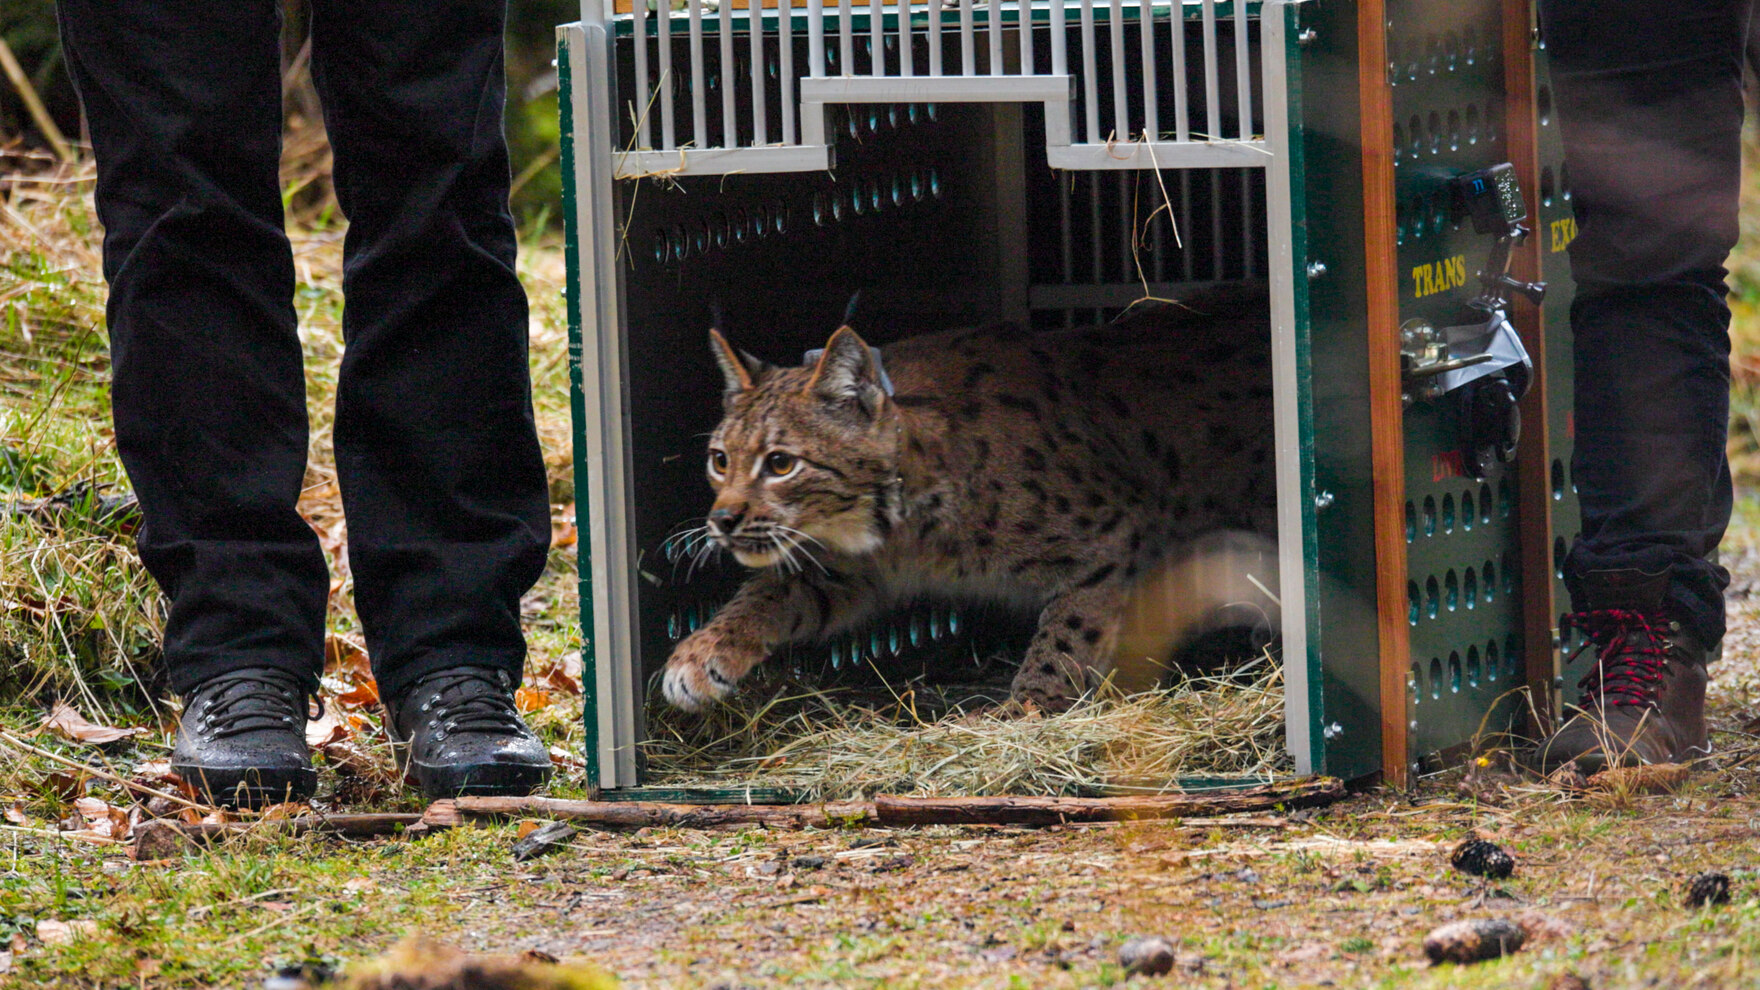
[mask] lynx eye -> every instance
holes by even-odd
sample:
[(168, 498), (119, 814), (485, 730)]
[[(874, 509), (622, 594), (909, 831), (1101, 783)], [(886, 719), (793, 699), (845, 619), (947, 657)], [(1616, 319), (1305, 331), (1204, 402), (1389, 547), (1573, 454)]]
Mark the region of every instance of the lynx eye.
[(717, 478), (724, 476), (729, 466), (729, 459), (725, 451), (718, 449), (712, 449), (709, 454), (709, 472)]
[(794, 455), (781, 451), (773, 451), (766, 456), (764, 463), (766, 473), (775, 478), (784, 478), (794, 473), (799, 467), (801, 463), (800, 459)]

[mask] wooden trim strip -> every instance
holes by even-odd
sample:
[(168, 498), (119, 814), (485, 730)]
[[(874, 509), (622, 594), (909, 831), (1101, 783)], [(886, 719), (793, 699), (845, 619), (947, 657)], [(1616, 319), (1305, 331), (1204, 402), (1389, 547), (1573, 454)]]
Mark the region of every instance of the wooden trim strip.
[(1398, 329), (1399, 322), (1392, 133), (1392, 94), (1387, 75), (1386, 0), (1362, 0), (1358, 7), (1358, 67), (1363, 183), (1367, 350), (1373, 480), (1372, 504), (1376, 558), (1382, 772), (1385, 783), (1402, 788), (1408, 783), (1407, 678), (1410, 650), (1405, 589), (1408, 568), (1403, 521), (1405, 486), (1405, 448)]
[[(1555, 606), (1552, 552), (1553, 526), (1550, 486), (1549, 397), (1544, 315), (1539, 307), (1517, 295), (1509, 312), (1533, 363), (1533, 385), (1520, 404), (1523, 427), (1517, 458), (1522, 587), (1522, 621), (1526, 678), (1539, 724), (1527, 727), (1536, 739), (1549, 731), (1557, 656), (1553, 646)], [(1510, 158), (1529, 203), (1531, 236), (1512, 252), (1511, 275), (1533, 282), (1541, 276), (1538, 134), (1530, 0), (1503, 0), (1502, 48), (1505, 54), (1506, 141)]]

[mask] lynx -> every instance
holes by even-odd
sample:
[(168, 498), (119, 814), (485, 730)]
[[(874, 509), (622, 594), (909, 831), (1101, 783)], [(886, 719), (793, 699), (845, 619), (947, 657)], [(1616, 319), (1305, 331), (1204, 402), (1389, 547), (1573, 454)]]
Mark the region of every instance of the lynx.
[(707, 475), (716, 497), (701, 534), (755, 572), (706, 625), (678, 644), (662, 672), (664, 695), (674, 706), (694, 710), (730, 693), (744, 676), (780, 646), (830, 637), (905, 601), (927, 597), (999, 601), (1038, 610), (1038, 625), (1012, 686), (1013, 699), (1057, 712), (1106, 679), (1132, 586), (1205, 533), (1221, 530), (1275, 532), (1267, 324), (1261, 309), (1218, 316), (1165, 305), (1139, 308), (1098, 328), (1032, 333), (1010, 326), (919, 335), (875, 351), (848, 325), (838, 328), (818, 358), (801, 367), (774, 367), (735, 349), (714, 329), (710, 341), (725, 379), (724, 416), (708, 441)]

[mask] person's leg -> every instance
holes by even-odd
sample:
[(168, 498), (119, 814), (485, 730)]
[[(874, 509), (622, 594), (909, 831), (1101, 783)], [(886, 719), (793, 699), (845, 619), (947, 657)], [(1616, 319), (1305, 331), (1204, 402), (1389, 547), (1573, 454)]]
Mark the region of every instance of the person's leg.
[[(247, 0), (219, 5), (188, 0), (60, 0), (59, 11), (66, 61), (85, 107), (98, 166), (96, 205), (103, 228), (116, 445), (143, 509), (138, 553), (171, 602), (163, 642), (172, 687), (187, 699), (223, 678), (242, 694), (298, 695), (298, 719), (321, 671), (327, 579), (317, 538), (295, 511), (306, 463), (307, 425), (301, 355), (292, 306), (293, 266), (283, 226), (277, 174), (281, 130), (278, 10), (273, 0)], [(218, 751), (186, 752), (193, 739), (187, 718), (178, 757), (211, 767), (269, 759), (310, 780), (302, 742), (281, 740), (264, 753), (249, 728), (213, 741)], [(215, 731), (256, 723), (221, 717)], [(221, 712), (237, 716), (253, 705), (229, 702)], [(250, 672), (279, 671), (269, 683)]]
[[(1591, 3), (1551, 0), (1540, 7), (1579, 233), (1571, 248), (1576, 395), (1574, 471), (1584, 526), (1566, 561), (1566, 581), (1579, 612), (1644, 612), (1658, 635), (1594, 618), (1605, 664), (1586, 689), (1596, 702), (1612, 677), (1610, 716), (1634, 716), (1661, 690), (1663, 715), (1677, 705), (1678, 737), (1635, 746), (1635, 755), (1674, 757), (1703, 744), (1702, 691), (1704, 652), (1722, 637), (1725, 571), (1709, 561), (1730, 518), (1731, 485), (1724, 451), (1728, 412), (1728, 320), (1724, 262), (1736, 239), (1742, 119), (1741, 71), (1750, 0), (1714, 0), (1685, 6), (1626, 0)], [(1656, 677), (1621, 658), (1653, 646), (1682, 665)]]
[(467, 666), (493, 670), (489, 680), (518, 684), (525, 654), (518, 603), (545, 566), (549, 540), (547, 483), (532, 416), (526, 300), (514, 270), (516, 237), (508, 207), (509, 165), (503, 131), (503, 3), (499, 0), (357, 5), (317, 0), (313, 10), (313, 66), (335, 152), (337, 196), (350, 224), (345, 245), (345, 342), (334, 437), (349, 527), (349, 553), (356, 596), (381, 692), (394, 708), (425, 679)]

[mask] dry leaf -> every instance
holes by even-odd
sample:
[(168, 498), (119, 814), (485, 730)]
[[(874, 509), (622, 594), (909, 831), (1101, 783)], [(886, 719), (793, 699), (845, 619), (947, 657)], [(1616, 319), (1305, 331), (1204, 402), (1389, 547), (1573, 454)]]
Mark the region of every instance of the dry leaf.
[(581, 656), (578, 651), (564, 655), (547, 671), (539, 679), (548, 688), (564, 693), (579, 696), (582, 692), (582, 675), (583, 669)]
[(515, 696), (516, 706), (521, 713), (531, 713), (547, 707), (550, 703), (550, 697), (548, 692), (542, 690), (520, 687), (516, 692)]
[(9, 951), (0, 952), (0, 976), (10, 972), (13, 960), (13, 953)]
[(561, 509), (553, 516), (551, 549), (561, 549), (575, 545), (578, 541), (578, 532), (575, 505), (572, 503)]
[(548, 751), (554, 767), (565, 770), (584, 770), (585, 762), (582, 758), (566, 748), (559, 746), (552, 746)]
[(77, 774), (67, 771), (55, 771), (46, 775), (43, 781), (43, 786), (51, 790), (64, 801), (76, 798), (85, 793), (88, 776), (82, 772)]
[(309, 805), (297, 802), (271, 804), (263, 808), (259, 814), (260, 820), (281, 820), (311, 814), (312, 810)]
[(305, 739), (308, 746), (315, 750), (346, 740), (350, 734), (349, 729), (344, 725), (335, 711), (326, 711), (323, 717), (315, 721), (308, 722), (305, 728)]
[(73, 741), (100, 745), (114, 742), (148, 732), (145, 728), (122, 728), (98, 725), (91, 722), (64, 701), (58, 700), (38, 730), (48, 730)]
[(38, 921), (36, 925), (36, 935), (44, 944), (51, 945), (65, 944), (74, 940), (94, 936), (98, 930), (97, 922), (87, 919), (80, 919), (68, 922), (47, 919)]
[(519, 823), (516, 834), (516, 841), (524, 839), (533, 832), (542, 827), (542, 823), (531, 820), (524, 820)]
[(83, 830), (104, 838), (120, 839), (128, 833), (130, 826), (127, 812), (115, 807), (96, 797), (81, 797), (74, 802), (75, 810), (85, 826)]
[(28, 824), (29, 819), (24, 810), (22, 801), (15, 800), (4, 810), (4, 817), (7, 822), (22, 826)]
[(362, 638), (356, 633), (333, 633), (327, 637), (325, 646), (326, 656), (325, 673), (343, 673), (371, 677), (371, 664)]
[(355, 684), (350, 690), (339, 693), (333, 698), (333, 703), (345, 708), (359, 708), (372, 706), (379, 703), (380, 697), (375, 681), (370, 676), (366, 676)]

